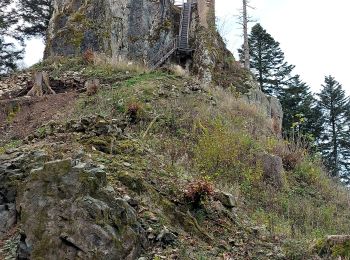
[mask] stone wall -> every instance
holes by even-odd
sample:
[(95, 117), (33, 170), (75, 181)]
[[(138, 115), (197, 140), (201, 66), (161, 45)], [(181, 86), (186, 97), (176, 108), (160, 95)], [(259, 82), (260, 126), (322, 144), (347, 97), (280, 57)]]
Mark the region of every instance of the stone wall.
[(200, 21), (200, 25), (206, 28), (208, 28), (211, 20), (214, 18), (214, 22), (215, 20), (215, 0), (199, 0), (197, 1), (198, 9), (198, 13)]

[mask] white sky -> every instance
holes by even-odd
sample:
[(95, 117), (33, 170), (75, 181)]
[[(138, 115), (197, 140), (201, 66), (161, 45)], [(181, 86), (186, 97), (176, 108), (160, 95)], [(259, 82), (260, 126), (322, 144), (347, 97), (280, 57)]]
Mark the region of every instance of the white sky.
[[(302, 79), (309, 84), (313, 91), (318, 91), (326, 75), (333, 75), (344, 87), (350, 95), (350, 70), (347, 65), (350, 58), (350, 36), (348, 27), (350, 24), (350, 1), (344, 0), (250, 0), (250, 5), (256, 9), (249, 11), (253, 19), (261, 24), (274, 39), (279, 42), (282, 50), (285, 54), (287, 62), (296, 66), (294, 72), (301, 75)], [(224, 33), (228, 42), (229, 49), (237, 56), (236, 50), (242, 45), (241, 30), (239, 28), (237, 15), (242, 4), (242, 0), (217, 0), (217, 15), (225, 20), (228, 25), (224, 27)], [(251, 22), (251, 26), (255, 24)], [(233, 29), (229, 34), (230, 29)]]
[[(350, 1), (344, 0), (250, 0), (250, 5), (254, 7), (254, 10), (250, 10), (250, 14), (255, 21), (260, 23), (275, 40), (279, 42), (288, 62), (292, 64), (296, 65), (294, 72), (301, 75), (302, 79), (309, 84), (313, 91), (318, 91), (326, 75), (332, 75), (341, 83), (350, 95), (350, 68), (346, 65), (350, 60), (350, 34), (347, 29), (350, 24)], [(222, 28), (223, 33), (228, 41), (228, 47), (234, 53), (237, 59), (237, 49), (242, 45), (241, 29), (239, 28), (237, 16), (242, 3), (242, 0), (216, 0), (217, 10), (217, 15), (225, 24)], [(26, 51), (25, 64), (30, 65), (39, 61), (42, 57), (44, 45), (40, 39), (34, 39), (29, 42)], [(255, 24), (254, 21), (251, 26)]]

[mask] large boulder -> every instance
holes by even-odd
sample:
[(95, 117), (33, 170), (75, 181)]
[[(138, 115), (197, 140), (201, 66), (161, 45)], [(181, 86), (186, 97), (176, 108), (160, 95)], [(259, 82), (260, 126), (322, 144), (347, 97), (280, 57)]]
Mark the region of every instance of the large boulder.
[[(31, 152), (26, 154), (19, 151), (15, 151), (8, 150), (5, 154), (0, 154), (0, 221), (0, 240), (5, 236), (9, 230), (11, 230), (17, 222), (16, 206), (15, 205), (16, 201), (17, 189), (17, 182), (25, 179), (26, 175), (26, 168), (35, 165), (46, 158), (46, 154), (42, 153), (38, 150), (38, 151)], [(33, 163), (35, 159), (36, 163)]]
[(21, 225), (21, 242), (18, 254), (32, 259), (135, 259), (139, 255), (144, 243), (143, 230), (137, 220), (134, 209), (123, 199), (118, 197), (112, 187), (107, 186), (106, 174), (101, 168), (89, 166), (81, 163), (72, 167), (72, 160), (65, 160), (48, 162), (41, 168), (33, 170), (21, 188), (17, 198), (17, 208)]
[(283, 177), (283, 164), (282, 159), (281, 157), (269, 154), (263, 154), (261, 158), (262, 162), (264, 177), (265, 180), (270, 182), (274, 185), (279, 188), (283, 187), (284, 182)]

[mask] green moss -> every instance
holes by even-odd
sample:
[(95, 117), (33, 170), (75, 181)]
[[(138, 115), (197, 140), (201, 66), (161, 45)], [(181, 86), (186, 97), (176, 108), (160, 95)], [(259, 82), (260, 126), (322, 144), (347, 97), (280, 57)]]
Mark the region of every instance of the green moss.
[(335, 257), (344, 257), (346, 259), (350, 259), (350, 241), (348, 241), (342, 244), (339, 244), (332, 247), (332, 256)]
[(89, 145), (91, 145), (95, 147), (96, 149), (105, 153), (110, 153), (111, 147), (111, 139), (108, 137), (93, 137), (84, 142), (85, 143)]
[(14, 140), (1, 146), (0, 147), (0, 154), (4, 154), (6, 151), (6, 150), (15, 148), (19, 147), (22, 143), (22, 141), (20, 140)]
[(72, 15), (71, 20), (73, 22), (79, 23), (80, 24), (84, 24), (84, 23), (86, 20), (86, 15), (80, 12), (76, 12), (76, 13)]
[(143, 151), (139, 143), (133, 140), (127, 139), (125, 140), (117, 141), (115, 144), (115, 146), (113, 148), (114, 153), (123, 154), (132, 154), (130, 155), (142, 154), (143, 152)]
[(70, 43), (76, 47), (80, 47), (82, 43), (84, 38), (84, 34), (82, 30), (73, 30), (73, 33), (70, 39)]
[(135, 176), (134, 174), (126, 172), (120, 172), (116, 174), (116, 176), (121, 183), (126, 186), (130, 189), (134, 191), (139, 194), (140, 194), (148, 189), (146, 189), (147, 186), (141, 176)]
[(7, 113), (7, 117), (6, 121), (9, 123), (12, 123), (16, 116), (21, 110), (21, 108), (19, 104), (15, 103), (13, 104), (11, 104), (9, 108)]

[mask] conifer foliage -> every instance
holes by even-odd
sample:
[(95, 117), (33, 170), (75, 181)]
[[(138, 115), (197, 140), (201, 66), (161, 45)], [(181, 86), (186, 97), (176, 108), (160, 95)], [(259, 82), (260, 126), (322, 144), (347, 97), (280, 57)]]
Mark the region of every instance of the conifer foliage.
[[(248, 39), (250, 54), (250, 66), (259, 83), (262, 90), (268, 94), (277, 96), (282, 88), (287, 85), (291, 79), (291, 73), (294, 67), (293, 65), (289, 65), (285, 60), (284, 54), (281, 49), (278, 42), (274, 40), (272, 36), (259, 24), (256, 24), (252, 29)], [(244, 52), (241, 48), (239, 51), (241, 60), (244, 60), (243, 56)]]
[(24, 36), (29, 37), (33, 37), (37, 36), (45, 38), (47, 29), (53, 12), (53, 5), (52, 0), (18, 0), (17, 5), (17, 11), (21, 21), (21, 23), (18, 29)]
[(13, 25), (17, 24), (17, 19), (15, 11), (11, 9), (11, 0), (1, 0), (0, 3), (0, 74), (4, 74), (13, 70), (17, 68), (16, 62), (22, 58), (22, 51), (16, 49), (14, 42), (15, 39), (19, 39), (18, 35), (17, 35), (11, 30)]
[(325, 83), (321, 86), (323, 87), (321, 91), (318, 95), (319, 96), (318, 107), (322, 113), (323, 130), (322, 130), (320, 142), (321, 151), (324, 157), (326, 165), (330, 171), (331, 175), (335, 177), (339, 177), (343, 179), (347, 179), (350, 177), (346, 170), (349, 166), (350, 161), (349, 150), (350, 149), (348, 137), (349, 129), (349, 125), (346, 124), (348, 120), (347, 116), (349, 105), (349, 98), (346, 96), (341, 84), (335, 80), (332, 76), (325, 77)]
[(282, 89), (279, 96), (283, 109), (284, 113), (283, 118), (283, 128), (285, 132), (292, 131), (302, 135), (311, 137), (314, 139), (319, 137), (321, 128), (320, 121), (321, 115), (320, 111), (316, 107), (317, 103), (310, 90), (310, 87), (306, 83), (302, 81), (299, 75), (296, 75), (290, 82), (288, 86)]

